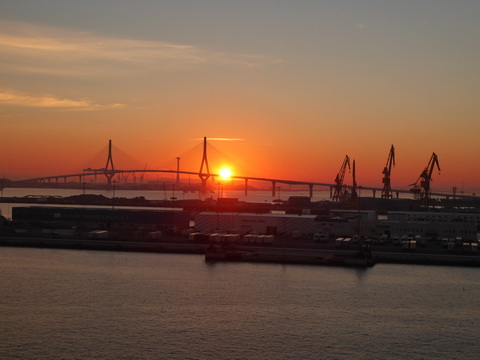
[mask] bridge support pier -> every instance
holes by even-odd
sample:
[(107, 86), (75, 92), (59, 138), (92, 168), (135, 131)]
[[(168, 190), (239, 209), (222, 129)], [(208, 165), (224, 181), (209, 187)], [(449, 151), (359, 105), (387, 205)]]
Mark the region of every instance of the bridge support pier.
[(334, 197), (333, 196), (333, 191), (332, 193), (333, 189), (330, 185), (330, 198)]
[(312, 198), (313, 196), (313, 184), (309, 184), (309, 197)]
[[(207, 189), (207, 181), (211, 176), (209, 169), (207, 154), (207, 139), (208, 138), (204, 137), (203, 150), (203, 154), (200, 168), (199, 172), (199, 176), (202, 182), (202, 190), (201, 188), (202, 193), (206, 193)], [(205, 165), (206, 169), (206, 173), (203, 173), (203, 169)]]
[(108, 149), (109, 149), (104, 175), (106, 176), (108, 185), (111, 185), (113, 176), (115, 175), (115, 170), (113, 162), (112, 153), (112, 143), (110, 139)]
[(373, 198), (377, 197), (376, 196), (376, 190), (374, 189), (372, 190), (373, 194)]
[(272, 181), (272, 197), (275, 197), (276, 193), (276, 181)]
[(245, 178), (245, 186), (244, 193), (246, 197), (248, 194), (248, 180), (249, 179)]

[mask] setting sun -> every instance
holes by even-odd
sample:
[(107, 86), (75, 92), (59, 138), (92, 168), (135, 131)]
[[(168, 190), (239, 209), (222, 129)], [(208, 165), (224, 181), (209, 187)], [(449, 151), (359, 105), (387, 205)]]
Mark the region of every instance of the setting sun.
[(225, 179), (225, 180), (229, 179), (232, 175), (232, 174), (231, 170), (227, 168), (223, 168), (222, 170), (221, 168), (219, 175), (220, 173), (221, 178)]

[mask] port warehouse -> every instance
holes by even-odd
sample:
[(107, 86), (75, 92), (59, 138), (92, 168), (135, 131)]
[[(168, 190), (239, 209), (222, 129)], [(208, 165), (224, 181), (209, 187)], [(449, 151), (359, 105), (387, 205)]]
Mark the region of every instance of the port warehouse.
[[(200, 212), (195, 217), (195, 231), (208, 234), (221, 232), (225, 233), (271, 235), (281, 235), (293, 237), (311, 237), (318, 233), (327, 235), (331, 238), (340, 237), (352, 237), (357, 234), (367, 237), (384, 236), (390, 237), (407, 235), (418, 236), (426, 239), (441, 241), (446, 238), (452, 239), (459, 238), (470, 243), (477, 241), (478, 223), (480, 223), (480, 214), (460, 213), (395, 211), (387, 213), (386, 217), (378, 217), (375, 211), (331, 210), (328, 216), (261, 213), (263, 214), (226, 212)], [(12, 207), (12, 217), (15, 225), (26, 228), (43, 227), (62, 229), (121, 230), (169, 231), (184, 230), (190, 227), (191, 212), (181, 210), (156, 210), (56, 207), (30, 206), (28, 207)]]
[(190, 212), (181, 210), (154, 210), (132, 209), (83, 208), (69, 207), (50, 207), (31, 206), (27, 207), (12, 207), (12, 218), (15, 225), (32, 228), (36, 227), (90, 229), (134, 230), (165, 231), (181, 229), (185, 229), (189, 227), (190, 219)]
[(458, 238), (468, 242), (477, 242), (477, 237), (480, 214), (395, 212), (388, 213), (386, 218), (378, 217), (375, 211), (331, 210), (329, 216), (280, 214), (221, 213), (211, 212), (201, 212), (195, 218), (195, 230), (203, 233), (222, 232), (238, 233), (242, 235), (251, 233), (271, 235), (283, 235), (295, 237), (310, 237), (318, 233), (327, 235), (331, 238), (340, 237), (352, 237), (359, 234), (365, 237), (387, 236), (387, 238), (409, 235), (431, 240), (453, 239)]
[(312, 234), (316, 232), (314, 225), (315, 215), (305, 215), (301, 216), (297, 215), (264, 213), (260, 214), (227, 212), (223, 213), (211, 212), (203, 212), (196, 215), (195, 220), (195, 230), (201, 232), (217, 232), (219, 231), (237, 233), (243, 235), (253, 233), (269, 235), (300, 233), (303, 234)]

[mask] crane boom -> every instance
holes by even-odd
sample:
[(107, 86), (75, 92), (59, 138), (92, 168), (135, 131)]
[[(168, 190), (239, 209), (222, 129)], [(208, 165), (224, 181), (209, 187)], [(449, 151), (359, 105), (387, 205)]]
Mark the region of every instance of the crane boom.
[(391, 174), (392, 166), (395, 166), (395, 150), (393, 145), (392, 143), (390, 150), (387, 160), (387, 162), (382, 172), (384, 175), (382, 182), (383, 181), (384, 186), (383, 186), (381, 198), (390, 199), (394, 196), (392, 196), (391, 181)]

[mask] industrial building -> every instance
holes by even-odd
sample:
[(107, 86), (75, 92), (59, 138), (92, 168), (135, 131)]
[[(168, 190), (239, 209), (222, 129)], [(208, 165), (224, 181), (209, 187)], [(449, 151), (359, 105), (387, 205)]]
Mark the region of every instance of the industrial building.
[[(336, 218), (349, 219), (348, 231), (347, 235), (358, 234), (368, 237), (386, 235), (390, 238), (394, 236), (400, 237), (404, 235), (420, 236), (424, 238), (433, 239), (437, 239), (461, 237), (465, 241), (477, 241), (478, 225), (480, 222), (480, 214), (468, 213), (424, 212), (402, 211), (389, 211), (386, 216), (378, 216), (375, 211), (365, 210), (351, 210), (337, 209), (330, 212)], [(345, 235), (345, 233), (336, 233), (335, 235)]]
[(316, 215), (307, 215), (277, 214), (273, 214), (231, 213), (201, 212), (195, 218), (195, 227), (196, 231), (205, 232), (207, 233), (217, 231), (232, 232), (244, 235), (245, 234), (253, 233), (273, 235), (298, 233), (303, 234), (312, 234), (317, 232), (315, 221)]
[(480, 214), (462, 213), (430, 212), (388, 212), (388, 218), (384, 223), (388, 229), (390, 235), (413, 234), (428, 238), (436, 239), (451, 238), (459, 237), (466, 241), (477, 241), (478, 225), (480, 222)]
[[(201, 212), (195, 216), (195, 230), (204, 233), (223, 232), (243, 235), (248, 234), (282, 235), (296, 237), (300, 236), (313, 238), (313, 234), (324, 234), (330, 238), (359, 236), (372, 238), (381, 236), (391, 239), (395, 237), (410, 236), (439, 241), (446, 238), (460, 238), (464, 241), (471, 242), (477, 241), (478, 226), (480, 214), (461, 213), (393, 211), (379, 217), (374, 211), (332, 210), (329, 216), (264, 213), (259, 214), (230, 212)], [(27, 206), (29, 207), (12, 207), (12, 216), (15, 225), (21, 228), (77, 229), (96, 230), (102, 229), (120, 231), (136, 230), (155, 231), (181, 230), (189, 228), (191, 216), (190, 211), (176, 210), (157, 210), (106, 208)]]
[(433, 211), (429, 212), (403, 211), (389, 211), (388, 216), (389, 220), (404, 221), (436, 222), (461, 223), (480, 223), (480, 213), (473, 213), (451, 212), (439, 212)]
[(329, 216), (277, 214), (225, 213), (205, 212), (199, 213), (195, 219), (195, 230), (200, 232), (209, 233), (221, 231), (227, 233), (247, 234), (252, 233), (256, 234), (283, 235), (287, 236), (300, 235), (309, 237), (317, 233), (325, 234), (332, 238), (341, 236), (350, 237), (357, 235), (364, 237), (382, 237), (389, 239), (406, 235), (417, 236), (427, 239), (440, 241), (444, 238), (460, 238), (466, 241), (477, 241), (477, 214), (442, 213), (406, 212), (392, 212), (380, 217), (373, 211), (333, 210)]
[(179, 210), (150, 210), (136, 209), (69, 207), (55, 207), (30, 206), (26, 207), (12, 207), (12, 218), (15, 224), (21, 227), (78, 228), (97, 229), (134, 230), (136, 229), (153, 230), (184, 229), (189, 228), (190, 212)]

